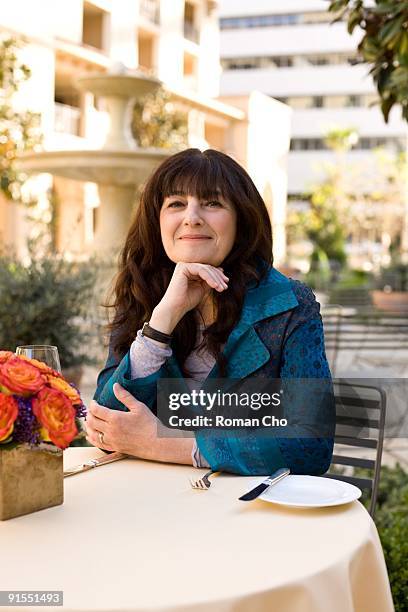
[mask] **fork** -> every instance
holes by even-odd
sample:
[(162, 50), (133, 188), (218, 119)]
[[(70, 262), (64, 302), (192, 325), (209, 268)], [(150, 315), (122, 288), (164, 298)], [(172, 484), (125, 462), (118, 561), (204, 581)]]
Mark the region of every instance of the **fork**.
[(197, 480), (190, 478), (190, 483), (193, 489), (207, 490), (210, 488), (211, 484), (209, 478), (211, 475), (218, 474), (219, 472), (211, 470), (205, 474), (205, 475), (198, 479)]

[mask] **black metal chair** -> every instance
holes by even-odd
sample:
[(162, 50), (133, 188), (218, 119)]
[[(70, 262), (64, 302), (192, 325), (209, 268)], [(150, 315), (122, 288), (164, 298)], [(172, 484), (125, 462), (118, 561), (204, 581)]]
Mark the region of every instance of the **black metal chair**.
[[(329, 471), (324, 476), (330, 478), (335, 478), (356, 485), (361, 489), (370, 491), (371, 495), (369, 514), (374, 517), (379, 484), (384, 434), (386, 406), (386, 395), (383, 389), (371, 385), (349, 382), (345, 380), (333, 381), (336, 406), (336, 424), (334, 453)], [(353, 476), (355, 467), (368, 468), (373, 476), (366, 478)], [(351, 473), (336, 473), (336, 466), (348, 468)], [(363, 456), (360, 455), (363, 448), (364, 450)]]

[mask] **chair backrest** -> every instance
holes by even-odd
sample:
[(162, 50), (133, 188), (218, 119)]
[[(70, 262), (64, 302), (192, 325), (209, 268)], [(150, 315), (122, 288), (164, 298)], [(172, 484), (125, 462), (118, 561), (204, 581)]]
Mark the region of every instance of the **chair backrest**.
[[(386, 406), (386, 395), (384, 390), (373, 385), (354, 383), (351, 379), (348, 383), (345, 379), (338, 381), (333, 381), (336, 406), (336, 424), (334, 452), (329, 472), (323, 476), (330, 478), (334, 478), (348, 482), (357, 486), (361, 489), (369, 490), (371, 494), (369, 513), (374, 516), (379, 484), (384, 434)], [(368, 468), (372, 474), (367, 478), (353, 476), (355, 467)], [(338, 474), (335, 470), (336, 466), (347, 466), (351, 473)]]
[(338, 304), (331, 304), (321, 309), (321, 313), (323, 322), (324, 329), (325, 347), (326, 355), (330, 365), (331, 375), (335, 377), (340, 340), (340, 333), (342, 318), (342, 313), (343, 307)]

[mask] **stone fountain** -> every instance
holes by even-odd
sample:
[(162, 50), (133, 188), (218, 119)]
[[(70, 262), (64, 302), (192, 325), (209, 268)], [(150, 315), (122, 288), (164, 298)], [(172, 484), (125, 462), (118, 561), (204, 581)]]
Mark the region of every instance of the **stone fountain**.
[(46, 173), (80, 181), (97, 183), (100, 201), (97, 226), (95, 230), (94, 243), (95, 252), (107, 254), (116, 251), (122, 245), (127, 232), (136, 198), (136, 189), (163, 160), (171, 154), (169, 150), (138, 147), (131, 133), (131, 114), (135, 99), (155, 91), (162, 84), (158, 80), (134, 71), (130, 72), (119, 66), (106, 73), (85, 76), (78, 79), (77, 85), (80, 90), (91, 93), (103, 100), (109, 115), (109, 129), (103, 146), (99, 149), (31, 152), (23, 154), (19, 161), (19, 168), (28, 173)]

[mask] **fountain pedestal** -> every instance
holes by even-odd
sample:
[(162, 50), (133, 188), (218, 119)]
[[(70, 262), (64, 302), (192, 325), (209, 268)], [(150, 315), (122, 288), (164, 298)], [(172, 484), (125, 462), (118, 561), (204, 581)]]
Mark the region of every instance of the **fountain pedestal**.
[(136, 196), (136, 191), (134, 186), (119, 186), (99, 185), (99, 192), (100, 203), (97, 211), (95, 232), (94, 235), (94, 248), (97, 253), (105, 252), (109, 250), (117, 251), (122, 245), (130, 224), (132, 213), (134, 209)]
[(78, 88), (84, 91), (90, 92), (102, 99), (109, 113), (110, 125), (105, 141), (101, 149), (32, 152), (21, 155), (18, 161), (19, 168), (28, 173), (50, 173), (54, 175), (85, 182), (94, 182), (98, 184), (100, 204), (96, 216), (93, 246), (95, 253), (109, 255), (118, 251), (123, 244), (131, 221), (132, 213), (136, 204), (137, 188), (172, 151), (164, 149), (140, 149), (132, 137), (130, 127), (131, 113), (135, 99), (156, 90), (161, 84), (158, 80), (138, 73), (126, 71), (120, 66), (113, 71), (103, 74), (88, 75), (78, 80)]

